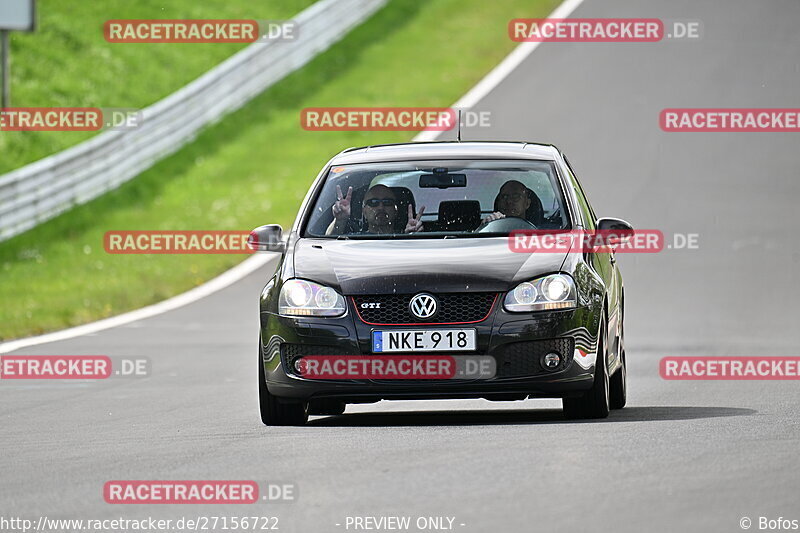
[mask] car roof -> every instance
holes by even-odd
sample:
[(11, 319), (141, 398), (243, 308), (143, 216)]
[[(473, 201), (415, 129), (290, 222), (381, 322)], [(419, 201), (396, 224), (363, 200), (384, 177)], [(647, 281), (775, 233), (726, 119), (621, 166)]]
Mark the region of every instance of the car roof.
[(375, 145), (347, 149), (336, 155), (330, 163), (335, 165), (377, 162), (440, 159), (516, 159), (555, 160), (559, 150), (554, 145), (524, 142), (488, 141), (439, 141), (437, 142), (417, 142)]

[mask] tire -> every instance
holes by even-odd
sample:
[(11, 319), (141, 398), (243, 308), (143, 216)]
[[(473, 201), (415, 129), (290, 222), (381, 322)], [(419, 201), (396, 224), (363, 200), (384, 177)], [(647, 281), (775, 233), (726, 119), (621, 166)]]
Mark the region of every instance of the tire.
[(309, 402), (309, 408), (308, 410), (310, 415), (342, 415), (345, 411), (347, 405), (343, 402), (332, 400), (318, 400)]
[(621, 353), (622, 365), (610, 379), (610, 408), (614, 410), (625, 408), (627, 397), (627, 377), (626, 364), (624, 352)]
[(260, 415), (263, 424), (270, 426), (302, 426), (307, 422), (308, 416), (308, 402), (300, 402), (286, 403), (282, 402), (275, 396), (270, 393), (267, 387), (263, 359), (261, 338), (259, 338), (259, 353), (258, 357), (259, 369), (259, 393)]
[(578, 398), (562, 398), (562, 403), (564, 414), (568, 419), (600, 419), (608, 417), (610, 410), (609, 390), (610, 386), (607, 368), (607, 335), (605, 318), (601, 323), (600, 334), (595, 371), (594, 382), (591, 389)]
[(615, 410), (624, 408), (627, 400), (627, 367), (624, 346), (624, 312), (619, 320), (621, 320), (619, 346), (620, 356), (622, 364), (616, 372), (610, 377), (610, 408)]

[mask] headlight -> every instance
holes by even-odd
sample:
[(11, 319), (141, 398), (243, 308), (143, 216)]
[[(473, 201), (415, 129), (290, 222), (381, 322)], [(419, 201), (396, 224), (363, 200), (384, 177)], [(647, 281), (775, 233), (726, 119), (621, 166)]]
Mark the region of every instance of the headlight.
[(571, 309), (577, 307), (577, 291), (573, 279), (565, 274), (554, 274), (535, 280), (521, 283), (506, 295), (504, 302), (505, 310), (512, 312), (527, 312), (545, 310)]
[(333, 289), (308, 281), (297, 279), (290, 279), (283, 284), (279, 297), (279, 314), (290, 316), (339, 316), (345, 313), (346, 307), (344, 298)]

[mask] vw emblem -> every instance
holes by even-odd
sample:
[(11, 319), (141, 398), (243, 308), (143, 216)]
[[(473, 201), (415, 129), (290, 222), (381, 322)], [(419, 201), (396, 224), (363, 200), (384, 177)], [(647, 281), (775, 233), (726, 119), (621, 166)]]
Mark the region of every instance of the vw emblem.
[(437, 301), (431, 294), (421, 293), (416, 295), (410, 300), (409, 309), (412, 315), (420, 319), (427, 319), (436, 315), (438, 305)]

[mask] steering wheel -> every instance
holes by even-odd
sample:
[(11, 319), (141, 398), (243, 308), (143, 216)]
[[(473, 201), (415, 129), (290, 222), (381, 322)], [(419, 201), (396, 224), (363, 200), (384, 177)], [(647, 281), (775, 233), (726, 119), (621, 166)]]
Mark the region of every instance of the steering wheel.
[(520, 217), (505, 217), (481, 224), (475, 231), (479, 233), (504, 233), (516, 230), (536, 230), (537, 228), (532, 222)]

